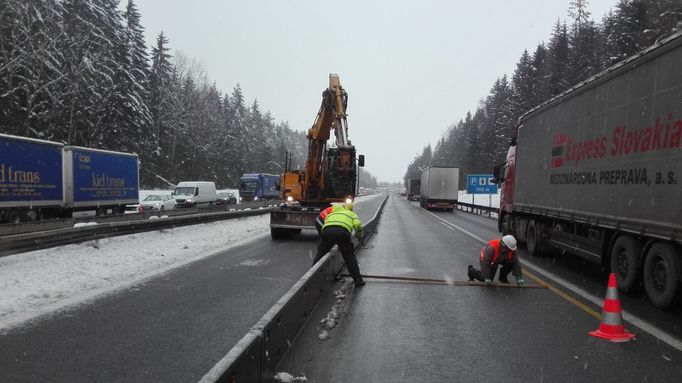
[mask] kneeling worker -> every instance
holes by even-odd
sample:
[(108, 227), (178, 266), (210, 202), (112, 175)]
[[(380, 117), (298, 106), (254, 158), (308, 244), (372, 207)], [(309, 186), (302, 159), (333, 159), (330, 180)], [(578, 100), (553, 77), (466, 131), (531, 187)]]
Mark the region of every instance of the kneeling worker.
[(517, 240), (511, 235), (504, 235), (501, 239), (491, 240), (482, 248), (480, 256), (480, 261), (481, 271), (477, 270), (471, 265), (468, 266), (468, 276), (470, 281), (477, 280), (485, 283), (486, 287), (491, 285), (497, 271), (498, 265), (502, 265), (499, 278), (500, 283), (509, 283), (507, 276), (511, 271), (515, 277), (518, 287), (525, 287), (525, 281), (523, 280), (521, 264), (517, 252)]
[(314, 264), (326, 254), (336, 244), (343, 257), (344, 261), (349, 272), (353, 278), (356, 286), (363, 286), (365, 283), (362, 278), (351, 240), (351, 234), (355, 229), (355, 235), (358, 239), (362, 239), (362, 224), (359, 218), (353, 211), (353, 206), (350, 202), (342, 206), (333, 206), (331, 212), (325, 218), (317, 253), (313, 263)]

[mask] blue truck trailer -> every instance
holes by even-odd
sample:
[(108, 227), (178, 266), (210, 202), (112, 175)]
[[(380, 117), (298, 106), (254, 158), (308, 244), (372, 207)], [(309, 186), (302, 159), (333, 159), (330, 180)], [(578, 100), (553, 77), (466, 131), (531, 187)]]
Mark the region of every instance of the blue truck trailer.
[(251, 174), (243, 174), (240, 178), (239, 192), (240, 196), (240, 201), (244, 202), (253, 201), (263, 201), (279, 199), (279, 191), (277, 190), (277, 186), (280, 177), (276, 175), (260, 173), (255, 173)]
[(95, 211), (99, 216), (110, 213), (123, 214), (126, 204), (138, 203), (139, 183), (139, 162), (136, 154), (131, 154), (69, 146), (54, 142), (0, 134), (0, 222), (12, 222), (31, 221), (46, 218), (70, 217), (74, 211)]

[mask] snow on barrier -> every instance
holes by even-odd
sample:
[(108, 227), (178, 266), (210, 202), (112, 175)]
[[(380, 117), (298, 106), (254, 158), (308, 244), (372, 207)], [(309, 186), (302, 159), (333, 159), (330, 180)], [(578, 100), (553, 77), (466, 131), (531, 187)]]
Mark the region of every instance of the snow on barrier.
[[(290, 347), (294, 339), (323, 295), (333, 283), (343, 266), (343, 260), (339, 252), (335, 249), (328, 253), (310, 269), (292, 287), (251, 329), (200, 381), (200, 383), (215, 383), (268, 382), (272, 381), (276, 366)], [(363, 225), (363, 231), (366, 235), (366, 241), (375, 230), (379, 216), (388, 198), (387, 195), (372, 218)]]

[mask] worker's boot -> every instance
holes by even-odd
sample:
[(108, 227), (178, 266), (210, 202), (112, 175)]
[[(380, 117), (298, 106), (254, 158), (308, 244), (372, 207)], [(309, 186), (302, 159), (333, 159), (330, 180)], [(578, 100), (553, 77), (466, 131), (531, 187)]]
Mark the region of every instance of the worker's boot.
[(469, 281), (474, 281), (476, 278), (476, 270), (472, 265), (468, 265), (468, 275)]

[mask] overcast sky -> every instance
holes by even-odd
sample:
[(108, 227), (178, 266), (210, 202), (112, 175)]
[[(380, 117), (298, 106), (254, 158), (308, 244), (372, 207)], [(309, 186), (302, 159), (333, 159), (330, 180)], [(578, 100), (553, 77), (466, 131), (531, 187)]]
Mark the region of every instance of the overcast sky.
[[(263, 112), (269, 110), (277, 121), (288, 121), (293, 129), (304, 131), (312, 125), (320, 104), (322, 90), (328, 86), (328, 73), (337, 73), (349, 96), (348, 115), (349, 137), (360, 153), (366, 155), (366, 169), (383, 181), (401, 181), (408, 164), (428, 143), (435, 144), (449, 125), (458, 121), (486, 95), (497, 77), (512, 73), (524, 48), (532, 53), (539, 42), (548, 40), (557, 19), (566, 19), (570, 0), (496, 0), (442, 1), (428, 0), (402, 1), (242, 0), (137, 0), (149, 45), (153, 44), (162, 29), (170, 41), (170, 48), (202, 63), (210, 79), (224, 92), (229, 92), (239, 83), (249, 104), (257, 98)], [(588, 8), (596, 22), (616, 4), (616, 0), (591, 0)]]

